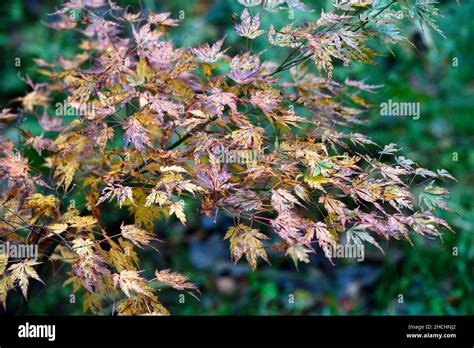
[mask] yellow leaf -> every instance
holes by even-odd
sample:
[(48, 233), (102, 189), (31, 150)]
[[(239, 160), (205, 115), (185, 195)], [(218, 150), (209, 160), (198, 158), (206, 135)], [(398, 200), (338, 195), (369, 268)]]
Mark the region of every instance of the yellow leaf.
[(350, 95), (351, 100), (357, 104), (364, 107), (370, 107), (370, 105), (367, 101), (360, 97), (356, 95), (352, 95), (351, 97)]
[(60, 178), (57, 183), (57, 187), (61, 186), (63, 183), (66, 189), (70, 186), (73, 180), (74, 176), (75, 173), (79, 166), (79, 165), (78, 161), (74, 160), (69, 160), (71, 161), (67, 161), (65, 165), (63, 164), (57, 166), (54, 175), (54, 177), (60, 176)]
[[(193, 290), (200, 294), (200, 292), (197, 287), (197, 286), (190, 282), (189, 283), (189, 278), (183, 275), (176, 272), (173, 272), (169, 269), (165, 269), (163, 270), (155, 272), (156, 278), (157, 281), (169, 286), (175, 289), (180, 290)], [(187, 291), (190, 295), (198, 299), (198, 297), (192, 291)]]
[(39, 193), (35, 193), (27, 199), (26, 204), (27, 208), (35, 208), (40, 210), (45, 214), (50, 215), (51, 211), (56, 205), (58, 201), (54, 195), (51, 195), (45, 196)]
[(322, 175), (318, 175), (314, 176), (306, 176), (304, 177), (304, 181), (312, 188), (319, 189), (323, 191), (325, 191), (322, 185), (325, 183), (329, 182), (330, 180), (326, 178)]
[(68, 220), (67, 221), (68, 225), (69, 223), (71, 227), (81, 228), (94, 225), (97, 223), (97, 219), (90, 215), (88, 216), (74, 216)]
[(141, 278), (138, 272), (133, 270), (125, 270), (113, 275), (114, 285), (116, 286), (118, 285), (125, 295), (130, 298), (132, 296), (131, 293), (132, 291), (138, 294), (142, 295), (146, 297), (153, 296), (152, 290), (150, 286), (146, 283), (145, 279)]
[(168, 201), (169, 199), (167, 195), (162, 191), (156, 189), (152, 189), (151, 193), (147, 196), (146, 200), (145, 207), (148, 207), (156, 203), (160, 206), (164, 206)]
[(177, 218), (181, 221), (182, 225), (186, 223), (186, 217), (184, 213), (184, 207), (185, 203), (182, 199), (181, 201), (175, 202), (171, 201), (169, 206), (170, 212), (169, 211), (170, 216), (173, 214), (175, 214)]
[(140, 227), (144, 226), (147, 231), (153, 231), (154, 227), (154, 221), (158, 218), (164, 216), (161, 208), (153, 205), (149, 206), (146, 204), (147, 198), (143, 190), (141, 189), (134, 189), (133, 193), (135, 197), (136, 204), (134, 205), (130, 204), (128, 207), (129, 211), (134, 215), (135, 221), (135, 225)]
[(329, 194), (321, 196), (320, 195), (319, 202), (324, 204), (324, 206), (328, 213), (333, 213), (342, 216), (344, 215), (344, 211), (345, 205), (344, 203), (334, 198), (335, 196), (332, 194)]
[(47, 229), (51, 231), (53, 231), (46, 236), (48, 237), (52, 237), (50, 236), (58, 235), (66, 231), (69, 226), (68, 224), (64, 223), (55, 223), (47, 226)]
[(286, 255), (290, 256), (292, 259), (295, 265), (295, 267), (298, 267), (298, 261), (305, 262), (303, 263), (308, 263), (310, 262), (308, 253), (312, 252), (312, 251), (304, 246), (299, 244), (294, 244), (296, 245), (289, 246), (287, 250), (286, 251)]
[(121, 315), (169, 315), (169, 311), (161, 304), (155, 296), (146, 297), (140, 296), (131, 296), (120, 303), (118, 307), (118, 314)]
[(141, 58), (137, 65), (136, 70), (137, 68), (137, 74), (140, 79), (144, 81), (148, 80), (149, 78), (153, 76), (153, 71), (149, 66), (144, 58)]
[(269, 263), (268, 257), (261, 241), (263, 239), (269, 239), (267, 236), (257, 230), (241, 224), (230, 228), (229, 229), (224, 238), (225, 239), (230, 239), (230, 247), (232, 260), (233, 259), (236, 263), (245, 253), (247, 261), (250, 265), (253, 271), (255, 271), (257, 267), (257, 259), (260, 257)]
[(18, 263), (11, 265), (8, 270), (11, 272), (8, 277), (7, 284), (9, 288), (13, 288), (17, 284), (19, 285), (22, 292), (25, 298), (27, 298), (27, 294), (29, 283), (29, 278), (32, 278), (43, 283), (44, 283), (39, 276), (33, 267), (41, 263), (33, 260), (25, 260)]
[(148, 245), (151, 242), (158, 239), (151, 234), (135, 225), (124, 225), (122, 222), (121, 229), (121, 233), (123, 237), (129, 240), (134, 244), (140, 248), (144, 245)]
[(58, 201), (56, 197), (52, 195), (45, 196), (39, 193), (35, 193), (26, 200), (26, 207), (29, 208), (35, 209), (35, 214), (32, 220), (33, 224), (41, 215), (44, 216), (49, 217), (54, 209), (57, 205)]
[(8, 288), (7, 283), (7, 277), (5, 276), (1, 276), (0, 281), (0, 301), (2, 304), (5, 310), (6, 310), (6, 304)]
[(202, 111), (197, 109), (195, 109), (188, 112), (191, 113), (193, 115), (203, 119), (207, 119), (210, 117), (207, 115)]
[(0, 253), (0, 276), (2, 276), (4, 274), (6, 267), (8, 263), (8, 253), (3, 252), (5, 253)]

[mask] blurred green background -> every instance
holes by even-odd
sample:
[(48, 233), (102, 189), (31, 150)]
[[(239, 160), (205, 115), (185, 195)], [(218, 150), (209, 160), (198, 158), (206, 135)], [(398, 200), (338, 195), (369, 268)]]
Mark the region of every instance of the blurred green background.
[[(356, 65), (336, 68), (335, 79), (366, 79), (366, 84), (385, 84), (377, 93), (368, 96), (374, 107), (368, 118), (368, 123), (356, 130), (368, 135), (379, 144), (398, 143), (403, 149), (403, 155), (416, 161), (421, 166), (433, 169), (445, 168), (460, 181), (449, 185), (452, 194), (448, 204), (456, 213), (443, 215), (453, 227), (455, 234), (446, 232), (441, 241), (414, 237), (414, 247), (403, 241), (392, 241), (384, 246), (386, 256), (370, 248), (363, 263), (337, 260), (334, 267), (319, 253), (312, 257), (312, 262), (296, 270), (292, 262), (273, 255), (271, 267), (261, 264), (258, 271), (253, 273), (244, 261), (234, 266), (230, 261), (227, 242), (221, 240), (232, 220), (222, 216), (215, 222), (195, 214), (187, 228), (173, 221), (156, 223), (156, 234), (168, 244), (160, 246), (161, 255), (150, 251), (142, 253), (143, 267), (151, 271), (157, 268), (169, 268), (187, 275), (200, 287), (202, 294), (200, 303), (188, 295), (181, 304), (175, 291), (162, 289), (160, 299), (174, 315), (245, 314), (259, 315), (294, 314), (409, 314), (474, 314), (474, 200), (474, 152), (470, 150), (474, 142), (474, 98), (473, 1), (461, 1), (460, 5), (451, 1), (440, 1), (444, 16), (439, 23), (447, 38), (426, 31), (424, 37), (417, 25), (407, 25), (405, 32), (418, 49), (408, 45), (380, 47), (382, 55), (376, 58), (377, 66)], [(0, 3), (0, 45), (1, 65), (0, 104), (4, 108), (12, 98), (22, 95), (28, 89), (18, 75), (32, 77), (35, 82), (45, 78), (37, 74), (33, 58), (37, 57), (52, 61), (60, 54), (68, 59), (78, 52), (76, 45), (80, 37), (75, 33), (56, 32), (44, 26), (57, 5), (56, 1), (23, 0)], [(205, 42), (214, 42), (227, 34), (224, 47), (232, 46), (230, 54), (245, 50), (246, 42), (232, 31), (231, 13), (240, 13), (242, 6), (233, 0), (167, 0), (153, 1), (142, 0), (140, 5), (137, 1), (116, 1), (121, 5), (159, 12), (171, 11), (174, 18), (184, 14), (183, 26), (169, 32), (176, 46), (196, 46)], [(65, 277), (61, 270), (51, 269), (47, 288), (39, 287), (22, 313), (41, 314), (82, 314), (82, 302), (79, 295), (75, 304), (69, 302), (70, 287), (61, 287)], [(421, 103), (421, 119), (380, 117), (378, 105), (388, 99)], [(295, 20), (317, 18), (321, 8), (330, 9), (330, 0), (306, 1), (306, 5), (317, 10), (311, 13), (295, 11)], [(268, 28), (271, 22), (277, 29), (289, 23), (288, 12), (282, 11), (277, 14), (263, 13), (263, 27)], [(281, 62), (286, 56), (287, 50), (275, 48), (264, 53), (263, 58)], [(121, 215), (109, 217), (108, 228), (117, 230), (122, 220), (127, 218), (126, 209)], [(268, 47), (267, 39), (263, 36), (254, 41), (253, 49), (258, 52)], [(39, 135), (40, 129), (36, 124), (27, 122), (24, 126)], [(17, 136), (14, 129), (0, 129), (4, 136)], [(14, 66), (16, 57), (21, 58), (21, 67)], [(453, 256), (453, 248), (457, 248), (459, 255)], [(458, 65), (452, 66), (456, 57)]]

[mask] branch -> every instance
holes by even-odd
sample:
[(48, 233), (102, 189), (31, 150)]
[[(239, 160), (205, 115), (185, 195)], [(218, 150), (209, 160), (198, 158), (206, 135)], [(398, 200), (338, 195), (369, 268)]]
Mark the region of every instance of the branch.
[(195, 131), (200, 131), (204, 129), (207, 125), (211, 123), (217, 119), (217, 115), (208, 120), (204, 123), (195, 127), (182, 137), (173, 143), (167, 146), (165, 150), (171, 150), (177, 147), (182, 143), (191, 137)]
[[(292, 61), (287, 62), (295, 52), (293, 51), (280, 65), (275, 71), (267, 76), (271, 76), (283, 71), (285, 71), (304, 62), (310, 58), (314, 54), (312, 53), (308, 54), (301, 57), (299, 57)], [(397, 0), (393, 0), (385, 6), (372, 16), (373, 19), (378, 16), (390, 7), (397, 2)], [(369, 22), (368, 20), (358, 25), (357, 25), (353, 31), (355, 32), (359, 30), (364, 28)], [(333, 28), (337, 24), (335, 23), (327, 30), (321, 35), (323, 35)], [(299, 47), (294, 50), (298, 50), (301, 48), (301, 44)], [(303, 43), (307, 41), (306, 39)]]

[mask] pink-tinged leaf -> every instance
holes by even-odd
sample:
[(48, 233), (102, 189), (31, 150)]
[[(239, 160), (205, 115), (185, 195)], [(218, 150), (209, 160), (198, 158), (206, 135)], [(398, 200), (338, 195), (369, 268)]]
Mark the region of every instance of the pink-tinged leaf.
[(147, 134), (147, 131), (136, 118), (130, 117), (126, 120), (126, 124), (124, 126), (125, 131), (124, 133), (125, 147), (127, 147), (131, 142), (137, 150), (144, 156), (146, 146), (151, 148), (152, 144)]
[(258, 73), (260, 72), (260, 60), (258, 55), (253, 55), (249, 52), (242, 54), (233, 58), (230, 64), (230, 71), (228, 75), (231, 79), (238, 83), (250, 83), (256, 81), (258, 77)]
[(64, 130), (66, 126), (63, 125), (63, 119), (62, 119), (58, 117), (49, 118), (46, 112), (45, 112), (39, 120), (39, 124), (40, 124), (44, 131), (60, 131)]
[(295, 204), (301, 206), (301, 204), (291, 193), (286, 190), (280, 189), (272, 190), (271, 203), (275, 210), (279, 213), (283, 213), (287, 212), (294, 207)]
[(192, 49), (192, 51), (196, 57), (200, 60), (205, 63), (211, 64), (223, 58), (225, 53), (229, 48), (222, 51), (221, 50), (225, 37), (215, 43), (211, 46), (207, 43), (202, 45), (197, 48)]
[(347, 242), (349, 245), (352, 241), (355, 245), (359, 245), (362, 246), (364, 241), (377, 247), (384, 255), (384, 251), (374, 238), (367, 232), (365, 230), (368, 226), (364, 225), (360, 224), (362, 225), (355, 225), (350, 228), (346, 233), (347, 233)]
[[(354, 80), (346, 79), (344, 82), (347, 86), (357, 88), (357, 89), (369, 92), (373, 92), (374, 89), (378, 89), (384, 86), (382, 85), (369, 85), (364, 83), (366, 82), (362, 81), (358, 81)], [(394, 144), (389, 144), (392, 145), (396, 145)]]
[(262, 30), (259, 30), (260, 24), (260, 15), (258, 12), (253, 18), (250, 14), (249, 10), (246, 7), (241, 14), (241, 23), (235, 24), (235, 29), (238, 35), (246, 37), (250, 39), (254, 39), (261, 35), (266, 31)]
[(42, 134), (41, 136), (32, 137), (28, 138), (25, 142), (25, 145), (29, 145), (30, 146), (40, 155), (41, 155), (43, 150), (53, 150), (54, 148), (53, 142), (51, 139), (45, 138), (44, 138)]
[(252, 7), (257, 6), (261, 4), (263, 0), (238, 0), (239, 3), (244, 6), (248, 7)]
[(231, 175), (225, 167), (221, 169), (218, 165), (213, 165), (204, 167), (197, 172), (197, 177), (199, 182), (201, 186), (206, 188), (212, 191), (224, 191), (229, 189), (235, 185), (229, 182)]
[(157, 25), (170, 26), (174, 27), (179, 25), (180, 20), (169, 18), (171, 17), (171, 13), (170, 12), (160, 13), (155, 13), (151, 12), (148, 17), (148, 19), (147, 19), (149, 23)]
[(393, 143), (388, 144), (390, 145), (385, 145), (383, 149), (384, 150), (377, 152), (381, 155), (393, 155), (397, 152), (401, 150), (401, 148), (397, 148), (398, 145), (397, 145)]
[(442, 178), (440, 179), (447, 178), (448, 178), (454, 181), (457, 181), (457, 179), (451, 175), (448, 171), (444, 169), (441, 169), (437, 171), (438, 177)]
[(262, 240), (270, 239), (266, 235), (253, 228), (241, 224), (237, 226), (229, 228), (224, 239), (230, 239), (230, 244), (231, 256), (235, 263), (245, 254), (247, 260), (253, 271), (255, 271), (257, 267), (257, 261), (259, 257), (263, 259), (268, 263), (269, 263), (268, 257), (261, 241)]
[(119, 206), (121, 209), (127, 197), (133, 205), (134, 204), (133, 195), (132, 189), (130, 187), (119, 184), (109, 184), (102, 190), (101, 195), (96, 204), (97, 205), (109, 199), (110, 202), (114, 198), (116, 198), (119, 204)]

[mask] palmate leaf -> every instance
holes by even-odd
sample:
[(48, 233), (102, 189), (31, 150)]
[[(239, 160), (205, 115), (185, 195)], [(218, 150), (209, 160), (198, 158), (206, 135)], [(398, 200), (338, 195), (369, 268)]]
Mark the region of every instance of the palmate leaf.
[(170, 314), (168, 310), (159, 302), (156, 296), (145, 297), (137, 295), (132, 295), (121, 302), (118, 306), (118, 314), (127, 316), (134, 315), (158, 315), (156, 316), (168, 315)]
[(93, 226), (97, 223), (97, 219), (94, 217), (90, 215), (86, 216), (74, 216), (66, 220), (66, 222), (70, 227), (81, 228), (81, 229), (87, 227)]
[(29, 284), (29, 279), (32, 278), (44, 284), (34, 268), (36, 266), (40, 264), (39, 262), (32, 260), (26, 260), (13, 264), (8, 268), (9, 274), (7, 280), (7, 286), (12, 289), (15, 285), (19, 286), (23, 295), (26, 300)]
[(6, 253), (0, 253), (0, 276), (3, 276), (8, 264), (8, 254)]
[(37, 213), (45, 216), (49, 217), (59, 202), (57, 198), (53, 195), (48, 195), (46, 196), (40, 193), (36, 193), (26, 199), (26, 206), (29, 208), (35, 209)]
[(304, 246), (299, 244), (294, 244), (296, 245), (289, 246), (286, 250), (286, 255), (288, 255), (293, 261), (296, 267), (298, 268), (298, 262), (300, 262), (309, 263), (310, 261), (308, 253), (314, 252), (312, 250)]
[(419, 204), (423, 203), (430, 210), (435, 210), (437, 207), (449, 211), (450, 209), (446, 204), (444, 198), (448, 197), (449, 192), (447, 189), (439, 187), (433, 186), (434, 182), (432, 182), (427, 186), (425, 187), (423, 191), (419, 196)]
[(152, 145), (147, 131), (138, 120), (134, 117), (129, 117), (126, 122), (124, 126), (125, 131), (124, 133), (125, 147), (127, 147), (131, 142), (134, 146), (140, 153), (144, 154), (146, 147), (151, 147)]
[(146, 297), (152, 297), (153, 293), (151, 287), (147, 284), (146, 280), (141, 277), (140, 276), (139, 272), (132, 270), (124, 270), (117, 274), (114, 274), (113, 277), (114, 285), (119, 287), (128, 298), (132, 297), (134, 293), (138, 295), (142, 295)]
[(238, 262), (243, 255), (245, 254), (247, 261), (254, 272), (257, 268), (257, 260), (259, 257), (263, 259), (268, 263), (270, 263), (268, 257), (261, 240), (269, 239), (267, 236), (257, 230), (242, 224), (229, 228), (224, 238), (230, 240), (230, 244), (231, 256), (234, 262)]
[(381, 155), (393, 155), (397, 152), (401, 150), (401, 148), (398, 148), (398, 145), (393, 143), (391, 143), (389, 144), (384, 146), (383, 150), (378, 152)]
[(284, 47), (290, 47), (294, 48), (298, 46), (300, 41), (296, 35), (295, 35), (293, 27), (294, 23), (291, 23), (280, 30), (276, 30), (273, 25), (270, 25), (270, 28), (268, 32), (267, 37), (270, 43), (275, 46)]
[(309, 9), (301, 0), (263, 0), (263, 5), (264, 9), (268, 11), (273, 13), (286, 8), (282, 5), (286, 4), (288, 9), (294, 10), (295, 9), (308, 12), (312, 12), (314, 10)]
[(374, 238), (367, 232), (364, 230), (369, 226), (361, 224), (359, 225), (355, 225), (346, 231), (347, 243), (351, 243), (351, 242), (357, 245), (363, 245), (363, 242), (366, 242), (375, 246), (376, 247), (384, 254), (384, 251)]
[(336, 214), (340, 216), (344, 215), (345, 204), (339, 200), (335, 199), (335, 196), (332, 194), (326, 194), (328, 195), (323, 195), (319, 197), (319, 202), (324, 204), (324, 208), (326, 209), (328, 213), (332, 214)]
[(414, 5), (410, 6), (408, 12), (411, 17), (418, 20), (423, 28), (425, 26), (429, 27), (439, 33), (443, 38), (447, 38), (439, 27), (437, 23), (437, 17), (441, 17), (441, 12), (435, 5), (439, 3), (438, 1), (426, 0), (416, 0), (416, 2)]
[(395, 24), (389, 23), (377, 23), (377, 24), (373, 26), (369, 26), (369, 28), (374, 28), (385, 41), (391, 43), (395, 43), (401, 41), (405, 39), (405, 37), (401, 35), (400, 30)]
[(249, 11), (246, 7), (241, 14), (241, 23), (235, 24), (235, 29), (238, 35), (241, 36), (246, 37), (250, 39), (254, 39), (262, 34), (266, 31), (259, 29), (260, 25), (260, 15), (258, 12), (255, 16), (251, 16)]
[(81, 281), (84, 288), (91, 293), (100, 288), (105, 281), (105, 277), (110, 275), (110, 272), (106, 264), (106, 260), (102, 257), (99, 254), (95, 249), (96, 245), (93, 239), (77, 237), (72, 242), (72, 251), (77, 254), (77, 258), (73, 264), (72, 269), (72, 274)]
[[(162, 205), (158, 206), (151, 203), (151, 197), (152, 198), (161, 199), (158, 197), (153, 197), (153, 192), (147, 197), (143, 189), (139, 188), (135, 188), (133, 191), (136, 203), (132, 204), (129, 200), (128, 208), (129, 212), (134, 215), (134, 221), (135, 225), (141, 228), (145, 228), (146, 231), (151, 232), (154, 230), (155, 221), (160, 218), (164, 217), (166, 215), (162, 208), (161, 209)], [(159, 203), (158, 201), (154, 201), (154, 203)], [(151, 195), (150, 202), (148, 200)], [(166, 202), (168, 201), (166, 198)], [(146, 203), (150, 203), (149, 205)]]
[(197, 48), (191, 50), (197, 58), (201, 61), (205, 63), (211, 64), (223, 58), (224, 55), (228, 48), (221, 51), (222, 46), (225, 39), (225, 37), (220, 40), (216, 42), (211, 46), (207, 43), (202, 45)]
[(124, 202), (128, 199), (131, 204), (135, 205), (133, 197), (133, 192), (131, 188), (127, 186), (124, 186), (120, 184), (109, 184), (102, 190), (101, 195), (96, 204), (96, 206), (107, 200), (111, 201), (115, 197), (119, 204), (119, 208), (122, 208)]
[(187, 291), (190, 295), (199, 300), (200, 292), (196, 285), (190, 282), (188, 277), (176, 272), (173, 272), (169, 269), (159, 270), (155, 271), (156, 280), (177, 290), (183, 291), (183, 290)]
[(257, 6), (261, 4), (263, 0), (238, 0), (238, 2), (242, 5), (243, 5), (247, 7), (252, 7)]
[(293, 196), (290, 192), (287, 191), (282, 189), (277, 189), (279, 190), (272, 190), (271, 203), (274, 208), (277, 212), (282, 213), (286, 212), (293, 208), (294, 204), (301, 205), (297, 199), (297, 198)]
[(457, 181), (457, 179), (452, 176), (447, 170), (443, 169), (438, 169), (437, 173), (439, 178), (443, 179), (446, 178), (451, 179), (449, 180)]
[[(329, 226), (322, 222), (318, 222), (313, 224), (314, 233), (318, 242), (319, 246), (322, 248), (328, 258), (332, 257), (329, 248), (334, 248), (337, 246), (338, 236), (336, 231), (332, 228), (328, 228)], [(328, 219), (329, 217), (332, 215), (328, 215)]]
[(8, 278), (4, 275), (0, 275), (0, 302), (1, 302), (4, 309), (5, 311), (6, 309), (6, 303), (8, 294), (8, 290), (9, 290), (7, 282)]
[(7, 267), (8, 263), (8, 257), (7, 253), (1, 253), (0, 256), (0, 302), (6, 311), (6, 303), (9, 287), (8, 289), (8, 284), (7, 282), (8, 278), (5, 274), (5, 271)]
[(107, 255), (106, 255), (109, 262), (118, 272), (129, 269), (134, 269), (139, 266), (138, 256), (134, 249), (134, 244), (122, 238), (119, 238), (118, 243), (111, 242), (111, 248)]
[(122, 236), (127, 239), (140, 248), (145, 245), (149, 245), (151, 241), (156, 241), (158, 240), (155, 236), (148, 232), (134, 225), (125, 225), (122, 221), (122, 225), (120, 227)]
[(184, 212), (185, 203), (183, 199), (179, 201), (171, 201), (169, 204), (169, 214), (170, 216), (174, 214), (184, 226), (186, 223), (186, 216)]
[(332, 169), (336, 169), (340, 167), (336, 164), (330, 161), (324, 160), (322, 160), (317, 163), (312, 169), (312, 175), (315, 176), (321, 175), (325, 177), (328, 177)]

